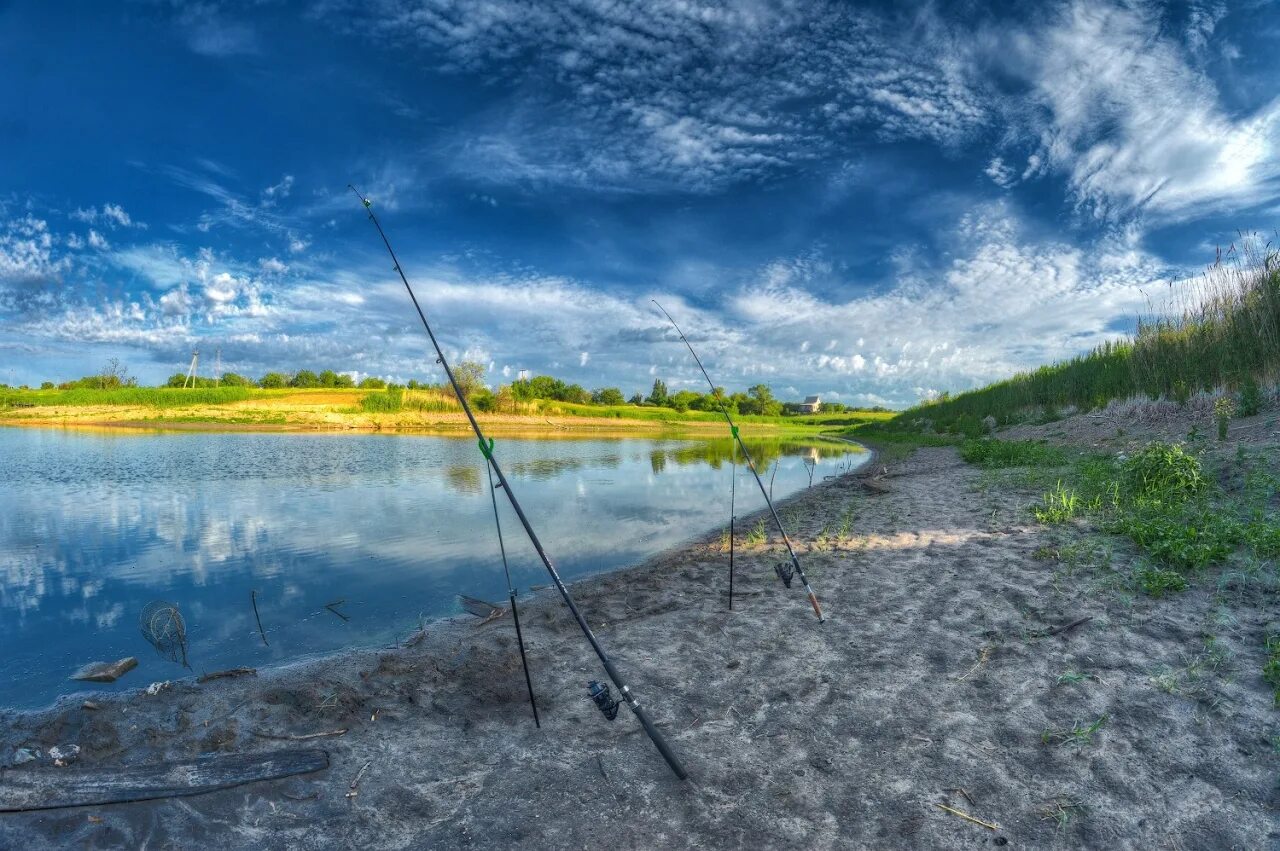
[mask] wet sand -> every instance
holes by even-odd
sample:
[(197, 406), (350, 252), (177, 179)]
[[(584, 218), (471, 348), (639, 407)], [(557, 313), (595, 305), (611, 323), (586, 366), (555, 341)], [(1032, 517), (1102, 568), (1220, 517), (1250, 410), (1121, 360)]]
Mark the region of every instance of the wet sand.
[[(41, 714), (0, 714), (0, 765), (20, 746), (81, 745), (80, 765), (103, 769), (218, 752), (260, 752), (304, 745), (329, 751), (327, 771), (189, 798), (0, 816), (0, 848), (434, 848), (764, 848), (964, 847), (1263, 848), (1277, 845), (1277, 710), (1261, 677), (1261, 636), (1275, 612), (1275, 594), (1250, 587), (1228, 595), (1230, 620), (1217, 619), (1223, 593), (1210, 580), (1172, 599), (1129, 598), (1107, 589), (1089, 569), (1045, 558), (1076, 532), (1038, 527), (1025, 509), (1039, 494), (981, 488), (981, 475), (946, 448), (920, 450), (866, 488), (881, 465), (803, 491), (780, 506), (829, 619), (820, 626), (799, 587), (784, 589), (772, 570), (784, 553), (778, 538), (738, 549), (734, 610), (726, 609), (727, 563), (719, 531), (630, 569), (578, 582), (573, 592), (600, 639), (691, 771), (689, 782), (677, 781), (625, 708), (611, 724), (589, 702), (584, 684), (603, 672), (559, 598), (530, 597), (521, 610), (544, 726), (533, 727), (510, 620), (479, 627), (457, 620), (434, 624), (414, 647), (354, 652), (239, 678), (100, 699), (98, 711), (80, 709), (81, 696)], [(1221, 658), (1197, 667), (1196, 687), (1161, 688), (1158, 671), (1191, 672), (1211, 628)], [(257, 736), (345, 730), (347, 734), (298, 743)], [(1091, 737), (1061, 743), (1054, 733), (1086, 726), (1105, 718)], [(940, 803), (995, 826), (984, 827), (938, 807)], [(356, 797), (347, 797), (351, 782), (367, 762)], [(759, 516), (739, 520), (744, 534)]]

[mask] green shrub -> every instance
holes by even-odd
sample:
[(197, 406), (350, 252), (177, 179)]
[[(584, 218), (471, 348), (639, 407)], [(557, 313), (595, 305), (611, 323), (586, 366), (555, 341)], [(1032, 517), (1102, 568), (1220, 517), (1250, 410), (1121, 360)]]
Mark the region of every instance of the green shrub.
[(1256, 415), (1260, 412), (1262, 403), (1262, 396), (1260, 388), (1256, 380), (1251, 375), (1246, 377), (1241, 386), (1240, 393), (1240, 399), (1237, 411), (1237, 416), (1242, 418)]
[(1202, 491), (1206, 484), (1199, 459), (1186, 453), (1180, 445), (1157, 442), (1149, 444), (1123, 463), (1124, 482), (1128, 494), (1136, 500), (1180, 504), (1190, 497)]

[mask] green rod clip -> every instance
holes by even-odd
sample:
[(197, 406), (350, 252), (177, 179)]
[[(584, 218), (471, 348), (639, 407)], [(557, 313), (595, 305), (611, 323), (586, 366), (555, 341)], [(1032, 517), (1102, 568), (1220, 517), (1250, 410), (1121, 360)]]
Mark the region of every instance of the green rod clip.
[(481, 453), (487, 460), (491, 460), (494, 444), (493, 438), (489, 438), (487, 444), (482, 437), (478, 442)]

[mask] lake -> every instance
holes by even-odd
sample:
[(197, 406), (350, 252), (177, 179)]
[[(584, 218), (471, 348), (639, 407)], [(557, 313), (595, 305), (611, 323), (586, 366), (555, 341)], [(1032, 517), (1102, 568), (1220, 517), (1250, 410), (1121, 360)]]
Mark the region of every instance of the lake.
[[(420, 621), (459, 613), (458, 593), (505, 604), (506, 595), (485, 468), (473, 438), (411, 435), (151, 432), (0, 428), (0, 707), (38, 708), (71, 691), (110, 691), (237, 666), (259, 667), (350, 647), (380, 645), (409, 634)], [(617, 569), (727, 523), (731, 468), (729, 440), (498, 439), (495, 453), (540, 538), (566, 580)], [(786, 496), (822, 477), (866, 461), (860, 447), (834, 441), (774, 440), (748, 443), (768, 481), (777, 464), (774, 498)], [(177, 605), (186, 623), (189, 671), (156, 653), (138, 628), (141, 610), (157, 599)], [(521, 592), (550, 580), (501, 493), (499, 503), (514, 583)], [(68, 681), (82, 664), (136, 655), (141, 666), (111, 686)], [(738, 465), (738, 515), (765, 507), (749, 472)], [(263, 646), (252, 607), (253, 591), (270, 646)]]

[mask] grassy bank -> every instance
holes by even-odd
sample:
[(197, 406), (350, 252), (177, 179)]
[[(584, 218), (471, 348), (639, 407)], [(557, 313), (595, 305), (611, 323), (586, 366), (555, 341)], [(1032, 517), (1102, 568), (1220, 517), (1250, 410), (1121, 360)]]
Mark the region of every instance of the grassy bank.
[[(387, 430), (405, 429), (438, 430), (466, 429), (467, 425), (460, 406), (451, 396), (434, 389), (268, 389), (243, 387), (142, 388), (0, 391), (0, 422), (35, 425), (146, 425), (191, 427), (203, 424), (223, 428), (283, 428)], [(584, 405), (544, 399), (505, 404), (502, 409), (477, 413), (485, 425), (509, 431), (592, 431), (713, 433), (725, 428), (720, 413), (633, 405)], [(734, 419), (750, 429), (771, 434), (813, 434), (888, 420), (890, 412), (846, 412), (838, 414), (794, 416), (741, 415)]]
[(1186, 285), (1169, 313), (1143, 318), (1131, 339), (1105, 343), (1090, 353), (952, 397), (946, 397), (903, 413), (898, 422), (918, 427), (928, 420), (934, 430), (978, 436), (983, 430), (982, 420), (991, 417), (1002, 426), (1034, 419), (1053, 420), (1064, 407), (1086, 410), (1104, 407), (1109, 401), (1139, 396), (1185, 402), (1198, 393), (1231, 394), (1234, 412), (1248, 416), (1279, 394), (1274, 382), (1280, 374), (1280, 252), (1251, 236), (1220, 258), (1197, 282)]

